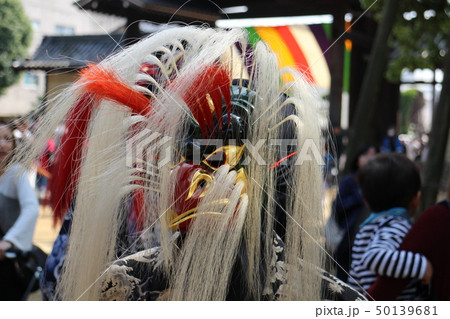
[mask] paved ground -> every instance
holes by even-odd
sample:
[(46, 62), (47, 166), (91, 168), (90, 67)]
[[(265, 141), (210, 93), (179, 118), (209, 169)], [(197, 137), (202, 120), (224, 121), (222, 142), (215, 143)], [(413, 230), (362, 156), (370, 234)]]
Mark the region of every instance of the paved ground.
[[(40, 247), (44, 251), (48, 254), (52, 250), (53, 243), (56, 238), (59, 231), (60, 225), (53, 227), (53, 220), (51, 208), (47, 207), (40, 206), (39, 216), (37, 222), (33, 239), (34, 244)], [(37, 301), (42, 300), (41, 295), (39, 290), (30, 295), (28, 299), (30, 301)]]
[(53, 222), (52, 211), (50, 207), (46, 206), (40, 206), (40, 210), (34, 235), (33, 240), (34, 243), (47, 253), (51, 251), (53, 243), (56, 238), (60, 227), (59, 223), (56, 227), (53, 227)]

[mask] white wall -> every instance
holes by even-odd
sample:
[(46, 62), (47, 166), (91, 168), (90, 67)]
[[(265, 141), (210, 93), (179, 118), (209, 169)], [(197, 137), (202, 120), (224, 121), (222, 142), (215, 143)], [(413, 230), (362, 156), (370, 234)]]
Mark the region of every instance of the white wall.
[[(122, 18), (97, 14), (89, 11), (84, 11), (75, 5), (73, 0), (20, 0), (26, 14), (34, 27), (32, 43), (29, 52), (30, 57), (42, 41), (43, 36), (48, 35), (56, 35), (56, 26), (60, 26), (73, 31), (73, 35), (100, 34), (109, 33), (124, 25), (126, 21)], [(45, 73), (42, 71), (32, 71), (29, 73), (37, 77), (37, 85), (25, 84), (25, 74), (22, 75), (18, 83), (10, 87), (4, 95), (0, 96), (0, 117), (21, 116), (26, 114), (38, 105), (39, 101), (39, 97), (43, 97), (45, 90)]]

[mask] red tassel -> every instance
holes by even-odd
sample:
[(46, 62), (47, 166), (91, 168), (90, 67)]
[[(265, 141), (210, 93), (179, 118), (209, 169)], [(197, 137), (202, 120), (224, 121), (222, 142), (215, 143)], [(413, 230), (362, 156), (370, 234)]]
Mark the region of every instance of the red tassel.
[(74, 195), (79, 176), (79, 171), (86, 140), (86, 134), (94, 105), (97, 105), (101, 99), (108, 99), (129, 107), (137, 114), (147, 114), (149, 110), (149, 99), (142, 94), (134, 90), (119, 80), (113, 73), (98, 65), (90, 64), (88, 67), (80, 72), (81, 77), (77, 83), (83, 86), (87, 93), (83, 95), (70, 111), (65, 121), (66, 131), (62, 138), (61, 143), (52, 172), (53, 177), (49, 183), (49, 188), (52, 198), (52, 205), (54, 212), (54, 223), (62, 219), (74, 199)]
[(143, 115), (148, 114), (150, 100), (144, 95), (133, 89), (118, 79), (118, 78), (113, 72), (95, 64), (89, 64), (87, 68), (81, 71), (81, 77), (79, 81), (83, 84), (88, 92), (95, 94), (96, 98), (111, 100), (123, 105), (127, 106), (132, 109), (135, 113)]
[[(203, 135), (206, 137), (210, 136), (213, 132), (215, 125), (214, 126), (213, 112), (219, 123), (219, 127), (222, 128), (222, 106), (224, 102), (226, 105), (228, 116), (228, 121), (230, 120), (231, 108), (230, 77), (229, 72), (223, 67), (214, 64), (204, 68), (191, 83), (185, 92), (183, 99), (190, 109), (194, 117), (198, 122)], [(211, 101), (214, 107), (214, 112), (211, 111), (210, 103)]]
[[(136, 189), (132, 191), (132, 197), (131, 197), (129, 218), (131, 219), (133, 225), (135, 225), (135, 231), (142, 231), (145, 221), (146, 217), (148, 216), (147, 212), (146, 201), (146, 191), (142, 187)], [(138, 123), (133, 125), (130, 129), (131, 132), (139, 132), (146, 127), (142, 123)], [(141, 163), (135, 163), (134, 167), (145, 171), (145, 166)], [(144, 186), (145, 182), (138, 179), (133, 182), (134, 185)], [(135, 176), (145, 178), (146, 174), (142, 172), (137, 172)]]
[(86, 139), (86, 133), (94, 104), (94, 101), (90, 94), (86, 94), (81, 97), (77, 103), (71, 110), (65, 121), (66, 131), (62, 137), (60, 147), (56, 155), (56, 160), (52, 169), (52, 179), (49, 180), (49, 189), (51, 193), (52, 201), (52, 207), (54, 211), (54, 224), (61, 220), (70, 207), (71, 203), (74, 199), (74, 193), (79, 176), (79, 170)]

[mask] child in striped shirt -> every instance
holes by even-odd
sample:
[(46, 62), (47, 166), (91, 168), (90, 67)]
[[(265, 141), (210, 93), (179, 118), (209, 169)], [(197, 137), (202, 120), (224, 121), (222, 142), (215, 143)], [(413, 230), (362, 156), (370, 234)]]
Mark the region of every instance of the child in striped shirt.
[(352, 250), (352, 261), (348, 283), (363, 294), (374, 283), (378, 275), (399, 278), (412, 278), (411, 282), (399, 295), (398, 300), (419, 300), (419, 289), (420, 281), (426, 285), (431, 281), (432, 267), (425, 256), (407, 251), (401, 251), (397, 250), (411, 226), (410, 216), (414, 213), (419, 203), (421, 182), (419, 173), (413, 162), (402, 154), (394, 153), (381, 153), (370, 160), (360, 171), (358, 175), (359, 183), (365, 200), (373, 213), (360, 225), (360, 229), (355, 238)]

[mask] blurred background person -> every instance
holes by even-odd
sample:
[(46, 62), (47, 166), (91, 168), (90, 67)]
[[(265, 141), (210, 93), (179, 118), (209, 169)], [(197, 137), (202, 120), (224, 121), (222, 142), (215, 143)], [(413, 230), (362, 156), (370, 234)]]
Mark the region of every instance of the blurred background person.
[(337, 167), (340, 167), (340, 159), (345, 150), (344, 139), (344, 135), (340, 126), (336, 125), (334, 125), (332, 129), (333, 133), (333, 140), (335, 147), (336, 157)]
[(16, 143), (11, 126), (4, 122), (0, 122), (0, 239), (0, 300), (20, 300), (26, 288), (20, 280), (15, 270), (15, 266), (13, 261), (5, 258), (5, 253), (10, 249), (14, 247), (23, 251), (29, 251), (32, 247), (32, 240), (38, 214), (38, 210), (39, 204), (34, 190), (29, 181), (26, 171), (22, 168), (20, 164), (15, 164), (8, 167), (9, 162), (13, 155)]
[(420, 281), (428, 284), (431, 280), (433, 270), (429, 261), (424, 255), (402, 250), (397, 250), (412, 225), (412, 218), (419, 204), (421, 184), (420, 175), (416, 165), (403, 154), (395, 153), (381, 153), (372, 158), (358, 173), (358, 180), (364, 199), (371, 211), (370, 216), (360, 225), (359, 230), (355, 237), (352, 249), (352, 261), (349, 274), (348, 283), (364, 294), (376, 280), (378, 275), (400, 278), (409, 278), (409, 285), (398, 295), (398, 300), (422, 300), (420, 292)]
[(337, 277), (345, 282), (347, 280), (351, 259), (351, 249), (354, 238), (358, 230), (359, 224), (367, 217), (369, 213), (364, 202), (362, 194), (357, 182), (357, 176), (358, 170), (364, 166), (370, 158), (376, 155), (377, 151), (375, 146), (367, 143), (362, 145), (359, 149), (356, 157), (351, 166), (351, 173), (343, 177), (338, 186), (338, 192), (332, 206), (332, 214), (329, 218), (334, 218), (337, 224), (344, 233), (334, 252), (334, 258), (337, 263), (336, 268), (336, 273)]
[[(433, 267), (433, 276), (430, 287), (424, 291), (425, 299), (432, 300), (450, 300), (450, 276), (449, 272), (450, 266), (450, 255), (449, 251), (450, 241), (450, 181), (448, 185), (447, 199), (440, 202), (426, 209), (420, 216), (408, 232), (398, 250), (406, 250), (422, 254), (430, 261)], [(409, 279), (397, 279), (379, 276), (374, 284), (368, 289), (368, 294), (376, 300), (395, 300), (400, 293), (409, 282)]]
[(56, 150), (56, 144), (52, 136), (47, 142), (43, 151), (39, 157), (36, 164), (37, 168), (36, 185), (36, 191), (38, 195), (40, 203), (43, 205), (47, 205), (49, 201), (49, 193), (47, 189), (48, 180), (51, 178), (51, 168), (53, 161), (53, 157)]
[(20, 143), (25, 140), (27, 139), (31, 139), (33, 136), (30, 130), (29, 129), (29, 120), (26, 118), (20, 118), (15, 121), (15, 126), (17, 127), (13, 130), (13, 134), (16, 141), (16, 143)]
[(405, 153), (405, 147), (401, 141), (396, 133), (396, 129), (392, 126), (387, 130), (387, 134), (384, 138), (380, 147), (380, 151), (383, 152), (390, 152)]

